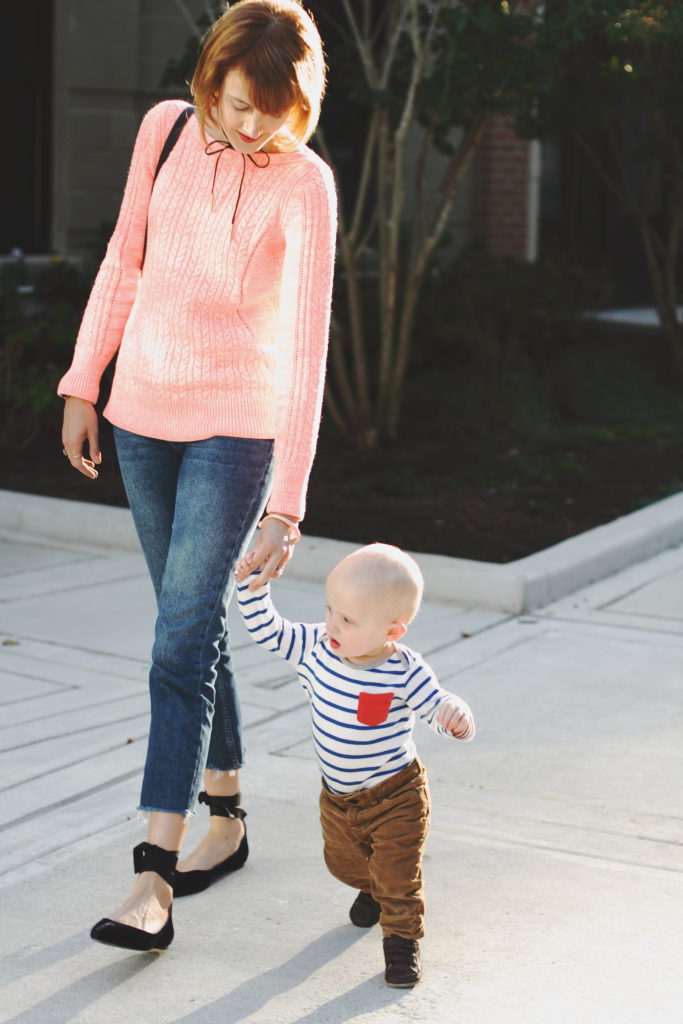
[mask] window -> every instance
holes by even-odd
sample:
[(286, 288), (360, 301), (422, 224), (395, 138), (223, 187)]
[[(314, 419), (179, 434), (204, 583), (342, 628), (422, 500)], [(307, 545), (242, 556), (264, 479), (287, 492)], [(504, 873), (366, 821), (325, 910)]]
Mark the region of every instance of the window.
[(0, 253), (5, 254), (17, 247), (28, 253), (50, 250), (50, 177), (52, 66), (52, 0), (22, 0), (4, 6), (2, 18), (0, 73), (2, 85), (3, 152), (0, 161)]

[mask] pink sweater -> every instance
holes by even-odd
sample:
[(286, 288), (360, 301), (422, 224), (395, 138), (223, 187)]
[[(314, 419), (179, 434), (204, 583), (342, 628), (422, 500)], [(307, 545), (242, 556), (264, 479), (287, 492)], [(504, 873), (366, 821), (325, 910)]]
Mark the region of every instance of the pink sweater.
[[(60, 382), (58, 392), (96, 402), (102, 372), (119, 349), (113, 388), (104, 415), (114, 424), (135, 433), (172, 441), (193, 441), (217, 435), (274, 439), (275, 475), (268, 508), (303, 517), (307, 484), (315, 449), (322, 403), (335, 245), (336, 200), (332, 174), (326, 164), (305, 145), (290, 153), (270, 153), (268, 166), (257, 166), (232, 149), (208, 157), (196, 117), (191, 117), (157, 179), (150, 197), (154, 169), (166, 137), (184, 102), (168, 101), (156, 105), (144, 118), (137, 137), (118, 221), (85, 311), (71, 367)], [(149, 228), (143, 276), (140, 271), (148, 212)], [(216, 167), (213, 211), (210, 191)], [(235, 207), (243, 171), (242, 193)], [(265, 165), (265, 154), (254, 158)]]

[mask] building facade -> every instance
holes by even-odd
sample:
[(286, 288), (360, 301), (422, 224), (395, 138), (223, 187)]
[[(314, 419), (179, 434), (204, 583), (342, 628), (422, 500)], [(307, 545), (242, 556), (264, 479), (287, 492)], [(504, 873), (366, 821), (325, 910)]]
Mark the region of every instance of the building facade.
[(87, 248), (116, 218), (132, 145), (142, 114), (156, 101), (178, 93), (178, 89), (159, 86), (169, 57), (181, 53), (195, 27), (195, 19), (207, 6), (201, 0), (24, 0), (3, 15), (7, 53), (3, 62), (4, 94), (11, 97), (10, 138), (18, 140), (9, 165), (3, 169), (5, 200), (0, 235), (0, 251), (7, 253), (16, 247), (28, 253), (53, 252), (71, 254)]
[[(196, 19), (212, 7), (210, 0), (23, 0), (4, 13), (6, 52), (1, 67), (5, 95), (12, 98), (7, 116), (8, 137), (15, 141), (2, 167), (3, 209), (0, 225), (0, 253), (6, 255), (16, 249), (29, 254), (57, 253), (70, 256), (100, 250), (116, 218), (136, 130), (145, 111), (158, 100), (179, 94), (179, 87), (160, 85), (170, 57), (179, 57), (196, 30)], [(516, 136), (510, 119), (495, 118), (478, 153), (454, 210), (453, 233), (456, 249), (476, 239), (497, 254), (524, 259), (535, 259), (538, 246), (538, 147)]]

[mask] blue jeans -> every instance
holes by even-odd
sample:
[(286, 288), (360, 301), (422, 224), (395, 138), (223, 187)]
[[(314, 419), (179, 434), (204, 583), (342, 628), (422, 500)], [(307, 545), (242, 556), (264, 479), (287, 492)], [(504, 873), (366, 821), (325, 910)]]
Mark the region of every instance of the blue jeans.
[(265, 505), (271, 485), (273, 441), (216, 436), (202, 441), (177, 443), (148, 438), (114, 427), (117, 453), (132, 514), (156, 594), (158, 611), (150, 675), (151, 722), (140, 809), (186, 814), (194, 808), (205, 768), (221, 771), (241, 768), (244, 756), (238, 702), (231, 662), (226, 610), (234, 587), (233, 563), (241, 556)]

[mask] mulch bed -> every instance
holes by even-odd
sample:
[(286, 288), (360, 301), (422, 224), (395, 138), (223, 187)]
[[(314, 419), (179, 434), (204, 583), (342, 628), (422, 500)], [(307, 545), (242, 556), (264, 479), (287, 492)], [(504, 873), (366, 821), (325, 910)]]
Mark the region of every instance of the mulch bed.
[[(412, 550), (501, 563), (523, 557), (683, 489), (683, 440), (676, 439), (586, 441), (584, 437), (525, 446), (463, 437), (457, 446), (437, 433), (374, 454), (347, 450), (324, 428), (311, 480), (305, 530), (308, 534), (364, 543), (380, 539)], [(2, 453), (2, 486), (7, 489), (124, 506), (126, 501), (107, 427), (102, 440), (105, 459), (99, 480), (92, 482), (71, 471), (62, 455), (58, 432), (35, 440), (28, 448)]]

